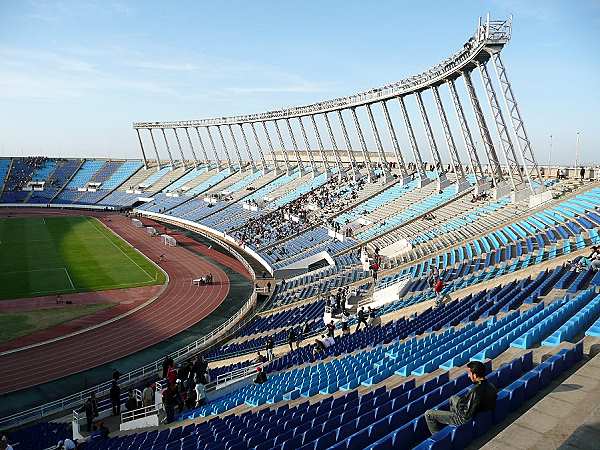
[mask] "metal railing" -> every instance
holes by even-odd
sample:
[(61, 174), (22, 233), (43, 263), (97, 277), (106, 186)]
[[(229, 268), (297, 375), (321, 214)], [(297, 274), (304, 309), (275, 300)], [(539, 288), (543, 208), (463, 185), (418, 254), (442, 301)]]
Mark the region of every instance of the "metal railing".
[(153, 415), (159, 414), (155, 404), (152, 405), (121, 413), (121, 423), (124, 423)]
[[(38, 420), (59, 412), (80, 407), (92, 392), (99, 398), (105, 396), (109, 393), (112, 381), (108, 381), (58, 400), (7, 416), (0, 419), (0, 430)], [(234, 328), (241, 318), (256, 306), (257, 295), (254, 290), (247, 302), (233, 316), (209, 333), (184, 347), (173, 352), (169, 356), (176, 362), (191, 356), (225, 336), (227, 332), (235, 331), (246, 323), (238, 324), (238, 328)], [(163, 358), (121, 375), (119, 382), (121, 386), (128, 386), (142, 381), (158, 374), (162, 369)], [(256, 276), (252, 267), (234, 248), (219, 240), (219, 243), (244, 265), (251, 275), (254, 283)]]

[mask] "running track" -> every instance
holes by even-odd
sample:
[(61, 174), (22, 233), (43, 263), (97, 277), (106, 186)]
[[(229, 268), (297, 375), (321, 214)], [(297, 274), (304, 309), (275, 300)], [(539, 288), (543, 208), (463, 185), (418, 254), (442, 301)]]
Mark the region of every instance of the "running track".
[[(104, 223), (157, 263), (162, 253), (167, 260), (159, 264), (170, 276), (169, 285), (156, 301), (129, 316), (112, 323), (59, 341), (11, 354), (0, 356), (0, 365), (3, 375), (0, 379), (0, 394), (16, 391), (54, 380), (110, 362), (156, 344), (192, 326), (207, 316), (221, 304), (229, 292), (229, 280), (222, 270), (181, 247), (164, 247), (158, 238), (151, 238), (145, 230), (133, 226), (130, 220), (122, 216), (94, 214)], [(210, 286), (192, 286), (191, 279), (209, 272), (213, 274), (214, 284)], [(242, 266), (237, 260), (221, 255), (220, 261), (239, 271)], [(62, 211), (63, 214), (92, 215), (80, 212)], [(42, 215), (57, 215), (46, 211), (40, 211)], [(203, 251), (205, 246), (198, 244), (196, 250)], [(187, 246), (195, 246), (190, 238)], [(19, 211), (14, 215), (24, 215)]]

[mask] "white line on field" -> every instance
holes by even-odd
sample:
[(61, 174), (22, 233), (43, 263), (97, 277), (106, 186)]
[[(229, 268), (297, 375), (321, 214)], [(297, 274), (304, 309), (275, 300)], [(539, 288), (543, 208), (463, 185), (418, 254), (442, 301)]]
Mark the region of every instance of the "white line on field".
[(68, 271), (66, 267), (63, 267), (64, 270), (66, 274), (70, 284), (71, 284), (71, 288), (72, 290), (76, 290), (74, 286), (73, 282)]
[(137, 263), (118, 246), (96, 226), (96, 223), (92, 220), (93, 225), (96, 229), (96, 230), (100, 232), (105, 239), (107, 240), (125, 256), (132, 262), (149, 277), (150, 280), (154, 280), (154, 277), (143, 268)]

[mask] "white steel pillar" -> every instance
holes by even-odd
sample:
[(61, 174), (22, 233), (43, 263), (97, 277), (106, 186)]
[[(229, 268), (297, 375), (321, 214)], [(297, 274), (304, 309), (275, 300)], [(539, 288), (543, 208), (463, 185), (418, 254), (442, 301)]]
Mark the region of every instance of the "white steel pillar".
[(140, 134), (139, 129), (136, 128), (136, 130), (140, 146), (143, 160), (145, 170), (146, 168), (147, 170), (148, 166), (147, 161), (143, 145)]
[[(204, 144), (198, 127), (195, 127), (195, 128), (200, 145), (204, 158), (204, 160), (209, 170), (210, 170), (210, 160), (206, 151), (205, 145)], [(216, 160), (217, 167), (219, 167), (218, 156)], [(214, 144), (213, 147), (214, 149)]]
[(192, 155), (194, 159), (194, 166), (196, 167), (200, 164), (197, 158), (194, 147), (193, 146), (191, 138), (189, 133), (189, 129), (186, 127), (185, 126), (185, 131), (188, 141)]
[(334, 134), (327, 113), (323, 113), (326, 125), (332, 146), (332, 151), (333, 149), (334, 156), (338, 170), (338, 177), (345, 175), (345, 170), (342, 164)]
[(298, 166), (301, 173), (302, 174), (306, 173), (306, 168), (305, 168), (299, 152), (299, 150), (289, 119), (286, 118), (285, 120), (292, 144), (295, 156), (297, 160)]
[(401, 96), (398, 98), (403, 116), (404, 121), (412, 151), (415, 162), (416, 173), (420, 180), (420, 185), (421, 187), (427, 184), (431, 181), (427, 176), (423, 167), (423, 163), (412, 125), (405, 105), (404, 98)]
[(399, 169), (400, 183), (404, 185), (407, 173), (407, 169), (402, 153), (392, 121), (389, 112), (386, 101), (382, 101), (381, 104), (393, 147)]
[(171, 169), (175, 169), (175, 165), (173, 160), (169, 144), (166, 136), (165, 129), (163, 128), (161, 128), (162, 133), (167, 150), (170, 162), (171, 168)]
[(153, 145), (157, 160), (157, 171), (161, 169), (161, 163), (157, 145), (156, 144), (154, 136), (152, 130), (152, 128), (148, 128), (148, 130), (150, 134)]
[[(255, 123), (253, 121), (250, 125), (250, 126), (252, 130), (256, 145), (263, 164), (263, 174), (265, 174), (269, 172), (269, 170), (260, 141), (258, 134), (255, 127)], [(277, 173), (278, 167), (275, 161), (273, 161), (275, 173), (276, 171)]]
[(360, 124), (359, 120), (354, 107), (350, 108), (356, 130), (358, 136), (365, 165), (367, 169), (367, 175), (369, 182), (374, 181), (374, 175), (375, 175), (369, 153)]
[(174, 136), (175, 134), (176, 139), (182, 160), (182, 164), (185, 170), (186, 166), (187, 168), (186, 163), (185, 156), (180, 141), (176, 128), (173, 128)]
[[(283, 140), (282, 136), (277, 120), (273, 120), (273, 124), (274, 124), (279, 143), (281, 147), (281, 151), (284, 157), (285, 162), (288, 174), (292, 172), (293, 168), (291, 166), (288, 156), (287, 152), (285, 149), (285, 144)], [(299, 164), (298, 167), (300, 171), (302, 175), (302, 171)]]
[(219, 172), (221, 169), (221, 161), (219, 157), (215, 143), (209, 127), (207, 125), (206, 129), (211, 147), (216, 159), (217, 169)]
[(321, 156), (323, 165), (328, 177), (331, 173), (331, 171), (327, 157), (324, 147), (316, 121), (314, 115), (310, 115), (311, 121), (315, 134), (318, 146)]
[(447, 146), (456, 180), (455, 181), (457, 193), (466, 189), (470, 186), (466, 178), (455, 143), (448, 120), (439, 91), (438, 87), (434, 85), (433, 92), (439, 117), (443, 127)]
[[(256, 172), (258, 170), (256, 164), (252, 155), (250, 147), (242, 123), (239, 124), (241, 134), (250, 163), (252, 172)], [(266, 169), (266, 162), (265, 162), (263, 157), (262, 156), (262, 150), (259, 151), (260, 155), (262, 164)]]
[(419, 90), (416, 94), (417, 102), (421, 116), (424, 128), (426, 132), (434, 169), (437, 175), (438, 191), (443, 189), (451, 184), (446, 176), (440, 154), (438, 150), (431, 125), (423, 101), (421, 92)]
[(461, 133), (475, 179), (477, 193), (484, 191), (489, 187), (486, 181), (480, 161), (474, 143), (467, 119), (462, 106), (455, 84), (453, 80), (449, 80), (448, 83), (452, 97), (456, 113), (461, 129)]
[[(349, 160), (353, 177), (354, 180), (358, 180), (361, 178), (361, 174), (358, 168), (352, 147), (344, 120), (342, 115), (341, 110), (337, 110), (337, 114), (345, 141)], [(370, 167), (368, 170), (370, 171)]]
[(221, 126), (216, 126), (222, 146), (225, 153), (228, 165), (230, 171), (233, 170), (233, 165), (227, 147), (221, 128)]
[[(275, 152), (274, 149), (268, 130), (266, 126), (266, 122), (261, 122), (263, 127), (267, 142), (269, 151), (270, 151), (276, 171), (278, 169), (278, 165)], [(290, 168), (287, 159), (287, 157), (285, 161), (286, 165), (286, 172), (290, 173)]]
[(506, 190), (506, 186), (503, 186), (504, 182), (500, 165), (489, 131), (486, 121), (484, 116), (475, 90), (471, 79), (470, 72), (466, 71), (463, 73), (463, 77), (480, 132), (483, 141), (484, 147), (489, 165), (493, 182), (497, 197)]
[(380, 162), (382, 166), (382, 174), (385, 182), (389, 181), (392, 177), (391, 176), (390, 168), (386, 157), (374, 117), (372, 112), (371, 105), (367, 103), (366, 108), (371, 127), (374, 137), (379, 156)]
[(239, 164), (239, 170), (242, 171), (243, 169), (243, 163), (237, 142), (234, 135), (232, 127), (230, 124), (227, 125), (230, 135)]
[(310, 148), (310, 142), (307, 135), (301, 116), (298, 116), (297, 119), (299, 123), (301, 131), (302, 136), (305, 144), (307, 154), (309, 159), (312, 172), (314, 177), (318, 175), (317, 166), (316, 166), (312, 152)]

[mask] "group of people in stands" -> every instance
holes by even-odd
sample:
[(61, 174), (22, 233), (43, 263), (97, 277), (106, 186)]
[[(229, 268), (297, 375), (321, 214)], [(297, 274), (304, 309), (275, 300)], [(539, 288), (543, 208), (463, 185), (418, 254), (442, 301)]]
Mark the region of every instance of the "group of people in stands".
[[(240, 228), (233, 232), (233, 236), (243, 244), (259, 248), (291, 236), (310, 226), (327, 223), (325, 217), (345, 208), (358, 198), (358, 192), (363, 189), (366, 183), (366, 179), (353, 180), (344, 175), (341, 180), (333, 178), (307, 194), (272, 212), (250, 221)], [(336, 227), (339, 232), (342, 227), (333, 221), (327, 224)], [(319, 213), (311, 214), (309, 205), (313, 205)], [(281, 253), (285, 254), (284, 249), (280, 249)]]
[[(166, 381), (166, 386), (162, 392), (162, 402), (166, 416), (164, 422), (169, 423), (174, 420), (176, 410), (180, 413), (187, 409), (199, 407), (206, 403), (206, 385), (209, 381), (208, 363), (202, 355), (200, 355), (189, 361), (182, 364), (177, 368), (172, 358), (167, 355), (163, 362), (163, 377)], [(153, 403), (153, 399), (148, 392), (148, 401)], [(146, 400), (146, 393), (141, 396)]]
[(471, 199), (470, 203), (476, 203), (480, 201), (488, 200), (491, 198), (490, 197), (489, 193), (485, 192), (481, 192), (479, 193), (473, 193)]
[(42, 156), (37, 156), (22, 158), (26, 163), (22, 165), (13, 164), (13, 165), (9, 173), (10, 178), (6, 180), (7, 185), (10, 183), (11, 190), (17, 190), (23, 188), (31, 179), (33, 173), (43, 165), (47, 158)]
[(600, 271), (600, 246), (592, 246), (589, 256), (582, 257), (574, 261), (567, 261), (567, 263), (571, 268), (577, 272), (581, 272), (590, 269), (594, 271)]

